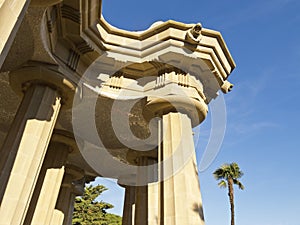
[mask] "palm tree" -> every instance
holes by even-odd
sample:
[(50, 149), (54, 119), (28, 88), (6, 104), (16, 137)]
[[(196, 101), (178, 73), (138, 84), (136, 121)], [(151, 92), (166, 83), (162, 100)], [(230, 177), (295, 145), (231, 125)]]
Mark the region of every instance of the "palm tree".
[(240, 169), (237, 163), (234, 162), (230, 164), (224, 164), (213, 173), (214, 176), (216, 180), (221, 180), (218, 184), (219, 187), (223, 187), (224, 188), (228, 187), (228, 193), (230, 202), (231, 210), (231, 225), (235, 225), (234, 218), (234, 193), (233, 184), (238, 185), (238, 186), (242, 191), (244, 188), (243, 184), (238, 180), (243, 176), (243, 172)]

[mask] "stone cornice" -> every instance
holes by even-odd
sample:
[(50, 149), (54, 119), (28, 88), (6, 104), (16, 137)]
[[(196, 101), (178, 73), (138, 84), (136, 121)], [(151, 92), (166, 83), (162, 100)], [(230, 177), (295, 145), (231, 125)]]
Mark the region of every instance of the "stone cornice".
[(218, 70), (223, 79), (226, 80), (228, 76), (236, 66), (220, 33), (218, 32), (207, 29), (202, 29), (202, 38), (199, 44), (195, 45), (191, 45), (186, 39), (186, 33), (196, 24), (186, 24), (170, 20), (171, 21), (163, 22), (158, 24), (156, 23), (146, 30), (138, 32), (131, 32), (118, 29), (108, 24), (102, 17), (97, 27), (99, 32), (98, 46), (104, 46), (106, 50), (114, 52), (120, 51), (125, 55), (139, 57), (141, 61), (145, 61), (150, 54), (161, 52), (165, 49), (171, 46), (177, 47), (183, 49), (185, 48), (190, 50), (201, 59), (210, 58), (211, 64), (214, 64), (215, 70)]
[[(159, 59), (159, 57), (167, 52), (189, 51), (193, 53), (193, 57), (203, 60), (216, 77), (221, 87), (235, 67), (235, 64), (220, 33), (209, 29), (202, 28), (201, 33), (201, 39), (199, 43), (191, 43), (186, 37), (188, 32), (192, 29), (195, 24), (186, 24), (174, 21), (158, 22), (154, 24), (148, 29), (144, 31), (132, 32), (119, 29), (112, 26), (101, 16), (101, 1), (97, 0), (88, 1), (88, 0), (75, 1), (69, 0), (65, 0), (60, 4), (47, 10), (48, 24), (51, 46), (54, 55), (58, 60), (80, 76), (85, 72), (87, 68), (101, 56), (105, 55), (113, 60), (122, 61), (129, 63), (141, 63)], [(184, 57), (189, 56), (186, 53)]]
[[(146, 30), (142, 31), (132, 32), (116, 28), (111, 25), (105, 20), (103, 16), (102, 16), (99, 22), (99, 27), (103, 28), (108, 34), (118, 36), (121, 38), (125, 38), (142, 41), (146, 40), (150, 38), (155, 37), (157, 42), (166, 40), (166, 37), (162, 34), (167, 31), (169, 35), (167, 38), (170, 39), (177, 39), (185, 42), (185, 32), (192, 28), (195, 24), (186, 24), (179, 22), (171, 20), (164, 22), (159, 22), (155, 23)], [(201, 32), (202, 35), (208, 39), (201, 42), (201, 45), (213, 48), (216, 51), (220, 54), (223, 53), (232, 69), (230, 72), (234, 69), (236, 65), (220, 32), (209, 29), (203, 28)], [(208, 40), (209, 38), (216, 39), (216, 46), (212, 45), (212, 40)], [(115, 45), (121, 45), (118, 43), (111, 43)], [(109, 42), (110, 38), (108, 41), (103, 39), (104, 42)], [(140, 48), (140, 52), (141, 51), (146, 49)], [(181, 30), (181, 33), (177, 32)]]

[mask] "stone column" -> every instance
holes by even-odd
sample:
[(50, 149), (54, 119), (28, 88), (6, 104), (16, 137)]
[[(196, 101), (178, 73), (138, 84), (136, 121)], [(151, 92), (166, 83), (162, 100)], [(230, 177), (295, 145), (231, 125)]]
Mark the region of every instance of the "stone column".
[(61, 98), (56, 90), (45, 85), (33, 84), (27, 90), (15, 118), (1, 151), (0, 167), (1, 171), (0, 181), (1, 185), (0, 196), (1, 203), (0, 214), (0, 225), (12, 224), (17, 225), (23, 223), (43, 161), (48, 145), (61, 105)]
[(160, 206), (159, 202), (160, 196), (159, 197), (160, 184), (158, 183), (150, 183), (152, 184), (148, 184), (148, 224), (151, 225), (159, 225), (160, 211)]
[[(170, 113), (163, 116), (163, 137), (162, 160), (170, 160), (162, 169), (165, 179), (162, 183), (162, 193), (163, 199), (161, 199), (163, 205), (162, 218), (163, 224), (174, 225), (180, 225), (184, 224), (195, 225), (204, 225), (204, 221), (201, 196), (197, 168), (193, 139), (191, 121), (187, 115), (179, 113)], [(169, 177), (165, 177), (171, 174), (173, 175)], [(184, 159), (189, 159), (185, 161)]]
[(85, 181), (83, 175), (84, 177), (84, 172), (80, 169), (74, 166), (68, 166), (66, 167), (66, 171), (63, 179), (55, 209), (53, 212), (50, 224), (53, 225), (71, 225), (72, 223), (72, 213), (73, 215), (75, 197), (83, 194)]
[(134, 221), (135, 213), (134, 215), (135, 207), (135, 186), (125, 186), (125, 195), (123, 211), (122, 224), (123, 225), (134, 225)]
[[(157, 179), (157, 169), (153, 169), (150, 165), (156, 165), (157, 160), (147, 157), (140, 157), (138, 160), (137, 186), (136, 185), (135, 214), (135, 224), (138, 225), (158, 224), (158, 184), (156, 183)], [(141, 184), (145, 184), (142, 187)]]
[(0, 35), (1, 33), (0, 40), (0, 69), (5, 59), (7, 55), (17, 32), (21, 23), (26, 12), (30, 2), (30, 0), (20, 0), (16, 1), (8, 0), (2, 0), (4, 1), (0, 1), (0, 18), (1, 16), (0, 25)]
[(55, 206), (57, 200), (63, 177), (65, 169), (64, 167), (69, 151), (71, 151), (71, 148), (65, 144), (57, 142), (52, 141), (49, 146), (38, 180), (30, 205), (24, 224), (33, 225), (37, 225), (41, 224), (46, 225), (51, 225), (51, 219)]

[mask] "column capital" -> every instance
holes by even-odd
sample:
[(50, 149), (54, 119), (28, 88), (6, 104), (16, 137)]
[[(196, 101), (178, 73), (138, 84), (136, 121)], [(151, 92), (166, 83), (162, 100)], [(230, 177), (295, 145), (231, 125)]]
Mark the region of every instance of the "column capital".
[(193, 128), (198, 125), (206, 118), (208, 111), (208, 107), (206, 103), (205, 103), (203, 99), (199, 99), (191, 98), (186, 96), (174, 95), (169, 95), (160, 97), (159, 96), (153, 97), (152, 96), (147, 98), (147, 103), (145, 106), (144, 114), (147, 119), (151, 119), (155, 117), (161, 117), (171, 112), (179, 112), (187, 115), (191, 120)]
[(76, 86), (61, 73), (58, 71), (58, 66), (54, 65), (45, 64), (39, 63), (30, 63), (17, 70), (11, 71), (9, 74), (9, 78), (10, 84), (12, 88), (17, 94), (22, 96), (24, 92), (32, 85), (43, 85), (48, 86), (52, 88), (57, 91), (62, 98), (62, 103), (68, 108), (72, 106), (74, 91), (75, 93)]
[(138, 165), (138, 161), (140, 157), (146, 157), (150, 158), (157, 159), (157, 148), (154, 148), (154, 149), (146, 151), (139, 151), (131, 149), (128, 149), (127, 155), (126, 156), (126, 160), (132, 165)]
[(172, 67), (171, 71), (168, 71), (160, 75), (156, 78), (155, 82), (150, 82), (147, 86), (147, 90), (144, 94), (147, 96), (146, 103), (144, 110), (144, 116), (149, 120), (155, 117), (161, 117), (171, 112), (180, 112), (188, 115), (192, 122), (192, 126), (196, 126), (202, 122), (206, 117), (208, 110), (208, 101), (207, 97), (204, 92), (204, 87), (201, 80), (194, 75), (177, 69)]
[[(75, 181), (83, 179), (85, 174), (84, 175), (84, 170), (78, 167), (73, 165), (67, 164), (65, 167), (65, 172), (66, 176), (69, 176), (72, 181)], [(64, 180), (63, 183), (65, 183)]]
[(124, 188), (129, 187), (135, 186), (136, 185), (137, 175), (135, 174), (127, 174), (129, 175), (124, 175), (120, 176), (117, 182), (118, 185)]
[(84, 174), (80, 171), (76, 169), (75, 170), (70, 168), (67, 164), (63, 180), (61, 186), (61, 188), (66, 188), (68, 189), (77, 196), (82, 195), (84, 192), (84, 185), (85, 183)]
[(68, 149), (69, 153), (73, 152), (74, 151), (79, 151), (74, 136), (71, 132), (65, 130), (55, 129), (52, 136), (51, 141), (51, 143), (56, 143), (66, 145), (66, 146)]

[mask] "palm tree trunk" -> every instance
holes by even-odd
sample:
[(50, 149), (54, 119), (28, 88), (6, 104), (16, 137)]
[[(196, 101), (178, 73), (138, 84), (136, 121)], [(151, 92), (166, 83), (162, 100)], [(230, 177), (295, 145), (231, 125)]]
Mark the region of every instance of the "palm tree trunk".
[(233, 184), (233, 180), (234, 179), (230, 178), (228, 180), (228, 187), (229, 191), (228, 193), (230, 202), (231, 210), (231, 225), (234, 225), (235, 224), (234, 217), (234, 193)]

